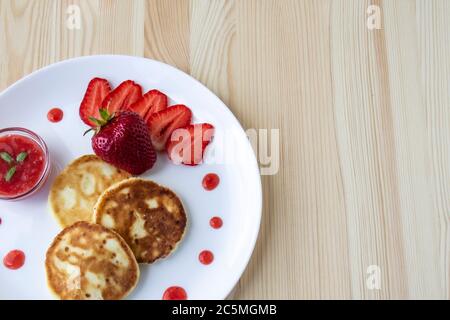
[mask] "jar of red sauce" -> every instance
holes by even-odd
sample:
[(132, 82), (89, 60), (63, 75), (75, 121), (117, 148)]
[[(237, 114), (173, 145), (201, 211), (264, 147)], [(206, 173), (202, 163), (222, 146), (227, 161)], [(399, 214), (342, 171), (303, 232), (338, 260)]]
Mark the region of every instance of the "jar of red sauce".
[(15, 127), (16, 128), (6, 128), (0, 130), (0, 200), (17, 200), (22, 199), (34, 193), (45, 183), (50, 171), (50, 159), (48, 149), (43, 139), (33, 132), (27, 129)]

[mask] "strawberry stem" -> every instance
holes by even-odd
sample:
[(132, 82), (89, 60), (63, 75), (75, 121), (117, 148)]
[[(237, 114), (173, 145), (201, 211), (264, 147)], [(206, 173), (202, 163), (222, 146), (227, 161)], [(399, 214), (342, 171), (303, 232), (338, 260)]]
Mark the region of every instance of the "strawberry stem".
[(102, 119), (107, 122), (109, 121), (111, 117), (106, 109), (101, 109), (103, 108), (99, 109), (99, 112)]
[(91, 131), (92, 131), (96, 130), (93, 128), (91, 128), (87, 130), (83, 133), (83, 137), (84, 136)]
[(84, 136), (89, 132), (94, 130), (96, 134), (99, 132), (103, 126), (107, 125), (115, 116), (115, 114), (109, 114), (107, 110), (100, 107), (99, 112), (101, 119), (98, 119), (94, 117), (90, 116), (89, 120), (95, 124), (95, 126), (87, 130), (83, 133), (83, 137)]

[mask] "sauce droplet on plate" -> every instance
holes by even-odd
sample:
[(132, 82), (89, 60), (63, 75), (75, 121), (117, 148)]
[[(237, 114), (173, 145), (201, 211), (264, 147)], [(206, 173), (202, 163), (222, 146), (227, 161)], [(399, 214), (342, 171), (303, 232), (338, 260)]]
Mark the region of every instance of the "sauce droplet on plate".
[(187, 294), (185, 290), (181, 287), (177, 286), (173, 286), (166, 289), (163, 295), (163, 300), (187, 300)]
[(59, 122), (63, 119), (63, 112), (61, 109), (57, 108), (53, 108), (48, 112), (47, 117), (49, 121), (54, 123)]
[(12, 250), (4, 257), (3, 262), (5, 266), (6, 267), (10, 269), (15, 270), (20, 268), (24, 265), (25, 259), (25, 255), (23, 251), (19, 250)]
[(214, 256), (212, 252), (208, 250), (203, 250), (205, 251), (200, 252), (199, 256), (199, 260), (202, 264), (207, 265), (211, 264), (213, 262), (214, 258)]
[(212, 217), (210, 220), (210, 225), (212, 228), (217, 229), (221, 228), (223, 224), (223, 220), (219, 217), (215, 216), (217, 217)]
[(220, 179), (218, 175), (213, 173), (208, 173), (210, 174), (205, 175), (202, 181), (202, 184), (205, 190), (210, 191), (214, 189), (219, 185)]

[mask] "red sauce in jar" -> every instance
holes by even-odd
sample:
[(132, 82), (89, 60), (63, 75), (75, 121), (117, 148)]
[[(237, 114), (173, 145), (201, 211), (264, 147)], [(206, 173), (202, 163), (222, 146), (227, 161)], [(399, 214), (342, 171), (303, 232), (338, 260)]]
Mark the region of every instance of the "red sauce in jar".
[(163, 295), (163, 300), (187, 300), (187, 294), (185, 290), (181, 287), (177, 286), (173, 286), (166, 289)]
[(15, 270), (20, 268), (24, 265), (25, 259), (25, 255), (23, 251), (19, 250), (12, 250), (4, 257), (3, 262), (5, 266), (6, 267), (10, 269)]
[(217, 229), (221, 228), (223, 224), (223, 220), (219, 217), (215, 216), (217, 217), (212, 217), (210, 220), (210, 225), (212, 228)]
[[(0, 137), (0, 196), (9, 197), (15, 197), (26, 193), (32, 189), (39, 181), (45, 169), (45, 156), (43, 150), (36, 142), (31, 139), (21, 135), (15, 135), (13, 134)], [(26, 156), (24, 157), (25, 152)]]
[(210, 174), (205, 175), (202, 181), (202, 184), (205, 190), (210, 191), (214, 189), (219, 185), (220, 179), (218, 175), (213, 173), (208, 173)]
[(199, 256), (199, 260), (202, 264), (207, 265), (211, 264), (213, 262), (214, 258), (214, 256), (212, 252), (208, 250), (203, 250), (205, 251), (200, 252)]
[(52, 108), (47, 114), (47, 119), (51, 122), (55, 123), (60, 121), (63, 119), (63, 115), (64, 115), (62, 110), (58, 108)]

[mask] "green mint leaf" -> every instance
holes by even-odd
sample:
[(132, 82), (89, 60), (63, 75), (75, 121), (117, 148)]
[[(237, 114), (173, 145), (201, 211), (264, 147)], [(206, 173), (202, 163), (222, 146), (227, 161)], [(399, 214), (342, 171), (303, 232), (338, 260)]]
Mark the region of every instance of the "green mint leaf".
[(28, 154), (25, 150), (24, 152), (19, 153), (16, 158), (17, 163), (18, 162), (22, 162), (27, 158)]
[(7, 172), (5, 176), (5, 181), (8, 182), (11, 180), (14, 175), (16, 171), (16, 167), (14, 166), (10, 168)]
[(0, 152), (0, 157), (9, 164), (10, 163), (14, 160), (13, 159), (9, 153), (5, 152)]

